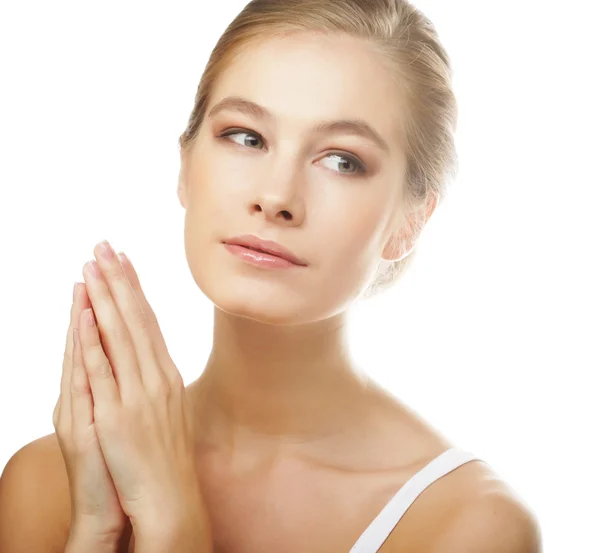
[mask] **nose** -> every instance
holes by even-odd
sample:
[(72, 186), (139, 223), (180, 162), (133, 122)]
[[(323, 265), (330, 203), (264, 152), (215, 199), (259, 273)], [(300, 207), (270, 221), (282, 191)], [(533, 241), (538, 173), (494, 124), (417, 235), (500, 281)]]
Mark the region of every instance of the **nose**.
[(288, 226), (297, 226), (301, 225), (305, 217), (305, 204), (303, 199), (299, 193), (299, 188), (297, 183), (292, 182), (296, 177), (289, 175), (289, 169), (286, 177), (280, 177), (275, 183), (272, 175), (270, 178), (271, 182), (271, 186), (265, 186), (257, 196), (254, 202), (251, 203), (251, 215), (261, 214), (267, 220), (271, 222)]

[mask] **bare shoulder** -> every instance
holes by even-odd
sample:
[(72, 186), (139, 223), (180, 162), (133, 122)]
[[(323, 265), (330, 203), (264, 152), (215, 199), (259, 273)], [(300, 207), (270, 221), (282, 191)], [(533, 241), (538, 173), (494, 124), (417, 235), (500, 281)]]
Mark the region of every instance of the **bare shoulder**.
[(522, 501), (511, 487), (499, 477), (487, 463), (479, 460), (472, 460), (445, 475), (423, 491), (391, 533), (383, 553), (421, 553), (483, 553), (541, 553), (541, 534), (539, 524), (532, 510)]
[(495, 478), (493, 482), (482, 484), (479, 493), (459, 503), (453, 513), (446, 517), (436, 533), (431, 536), (422, 550), (431, 553), (453, 553), (459, 551), (463, 553), (479, 553), (483, 551), (490, 553), (542, 553), (542, 543), (540, 526), (533, 512), (513, 491), (509, 486)]
[(452, 552), (459, 549), (465, 553), (479, 552), (485, 549), (491, 553), (542, 553), (542, 543), (540, 526), (533, 512), (508, 489), (496, 489), (463, 507), (439, 536), (439, 541), (429, 551), (436, 553)]
[[(539, 553), (541, 549), (541, 536), (538, 522), (532, 511), (518, 496), (508, 483), (503, 480), (485, 460), (473, 459), (461, 465), (435, 481), (423, 491), (411, 505), (391, 533), (381, 549), (381, 553), (471, 553)], [(394, 433), (402, 436), (406, 449), (415, 452), (414, 462), (410, 466), (410, 475), (417, 473), (441, 454), (455, 446), (426, 421), (396, 398), (385, 393), (383, 403), (388, 405), (387, 413)]]
[(71, 512), (68, 481), (66, 470), (56, 435), (52, 433), (32, 441), (21, 448), (10, 458), (2, 473), (0, 480), (0, 550), (13, 553), (37, 550), (51, 552), (63, 552), (68, 538)]

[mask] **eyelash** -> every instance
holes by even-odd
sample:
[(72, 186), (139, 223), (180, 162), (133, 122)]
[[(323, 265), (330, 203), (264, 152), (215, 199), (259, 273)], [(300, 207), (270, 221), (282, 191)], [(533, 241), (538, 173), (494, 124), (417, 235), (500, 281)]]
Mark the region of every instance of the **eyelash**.
[[(366, 173), (366, 168), (363, 163), (356, 158), (356, 157), (336, 152), (332, 152), (326, 157), (335, 156), (343, 160), (349, 161), (355, 165), (357, 169), (354, 173), (346, 173), (335, 171), (334, 172), (347, 177), (356, 177)], [(236, 134), (246, 134), (254, 137), (265, 143), (264, 139), (257, 133), (244, 129), (239, 129), (229, 129), (222, 132), (216, 138), (223, 139)]]

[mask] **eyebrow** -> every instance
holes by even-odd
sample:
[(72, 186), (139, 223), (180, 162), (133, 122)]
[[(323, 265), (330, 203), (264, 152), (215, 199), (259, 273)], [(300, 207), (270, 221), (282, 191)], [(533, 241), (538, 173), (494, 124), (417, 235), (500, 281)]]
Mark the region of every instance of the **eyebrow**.
[[(379, 133), (372, 128), (365, 120), (354, 120), (344, 119), (342, 120), (325, 121), (313, 126), (312, 131), (317, 133), (340, 132), (364, 137), (375, 143), (379, 148), (388, 153), (390, 152), (389, 146)], [(257, 118), (266, 119), (274, 119), (273, 114), (266, 108), (256, 103), (240, 97), (231, 96), (225, 98), (216, 104), (210, 111), (207, 117), (209, 118), (214, 116), (219, 112), (226, 110), (231, 110), (240, 112)]]

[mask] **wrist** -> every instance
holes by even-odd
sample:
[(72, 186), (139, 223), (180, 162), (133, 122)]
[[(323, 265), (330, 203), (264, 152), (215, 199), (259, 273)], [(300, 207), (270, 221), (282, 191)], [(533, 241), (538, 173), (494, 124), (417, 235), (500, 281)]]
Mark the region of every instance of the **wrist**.
[(184, 533), (169, 535), (163, 533), (157, 538), (141, 535), (138, 542), (137, 534), (135, 540), (135, 553), (213, 553), (212, 543), (208, 543), (205, 536)]
[(108, 534), (98, 533), (95, 529), (78, 524), (71, 527), (67, 543), (65, 549), (65, 553), (119, 553), (120, 536), (115, 536)]
[(132, 526), (135, 537), (135, 553), (171, 553), (175, 550), (179, 553), (212, 553), (212, 533), (205, 511), (190, 507), (181, 514), (172, 513), (150, 519), (138, 520), (132, 520)]

